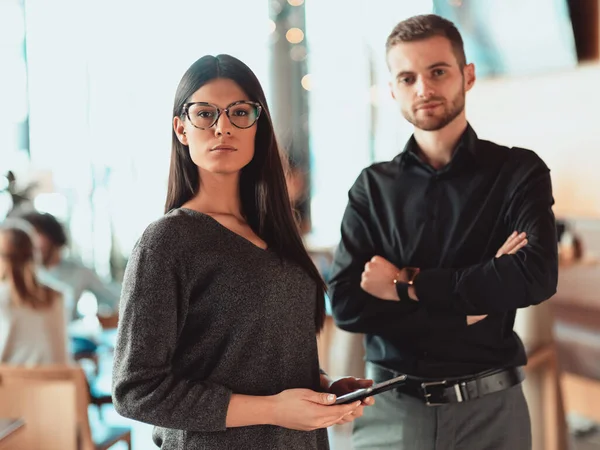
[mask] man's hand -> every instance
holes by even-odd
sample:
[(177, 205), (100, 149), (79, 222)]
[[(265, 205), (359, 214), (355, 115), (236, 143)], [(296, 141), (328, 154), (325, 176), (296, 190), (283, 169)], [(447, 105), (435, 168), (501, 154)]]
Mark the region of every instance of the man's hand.
[(466, 317), (467, 325), (469, 326), (474, 324), (486, 318), (488, 316), (486, 315), (472, 315)]
[(525, 232), (519, 233), (515, 230), (507, 239), (503, 245), (499, 248), (495, 256), (497, 258), (498, 258), (504, 255), (510, 255), (515, 254), (522, 248), (527, 245), (528, 241)]
[(403, 277), (406, 278), (406, 274), (384, 258), (379, 256), (374, 256), (370, 261), (366, 263), (361, 278), (360, 286), (366, 292), (374, 296), (384, 300), (400, 301), (393, 280), (404, 281)]
[[(515, 230), (507, 239), (503, 245), (499, 248), (494, 258), (498, 258), (504, 255), (510, 255), (515, 254), (522, 248), (527, 245), (528, 241), (525, 232), (519, 233)], [(479, 315), (475, 316), (467, 316), (467, 325), (472, 325), (486, 318), (488, 315)]]

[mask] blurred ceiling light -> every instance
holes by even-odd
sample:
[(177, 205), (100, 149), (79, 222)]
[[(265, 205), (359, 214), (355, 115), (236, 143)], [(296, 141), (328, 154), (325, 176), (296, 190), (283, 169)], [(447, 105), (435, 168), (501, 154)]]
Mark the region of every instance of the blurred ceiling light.
[(293, 6), (301, 6), (304, 2), (304, 0), (287, 0), (290, 5)]
[(302, 42), (304, 38), (304, 34), (302, 30), (298, 28), (290, 28), (287, 32), (286, 34), (286, 38), (290, 43), (295, 44)]
[(273, 33), (276, 29), (276, 24), (273, 20), (269, 20), (268, 23), (268, 25), (269, 33)]
[(305, 46), (301, 45), (297, 45), (297, 46), (292, 47), (290, 51), (290, 56), (292, 60), (297, 61), (302, 61), (306, 59), (307, 55), (307, 51)]
[(307, 74), (301, 78), (301, 83), (302, 86), (305, 90), (310, 91), (312, 87), (312, 78), (310, 74)]

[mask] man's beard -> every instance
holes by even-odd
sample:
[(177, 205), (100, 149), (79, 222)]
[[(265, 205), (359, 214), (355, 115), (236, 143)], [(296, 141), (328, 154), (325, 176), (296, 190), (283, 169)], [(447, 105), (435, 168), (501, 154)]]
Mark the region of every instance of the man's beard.
[(465, 105), (465, 93), (463, 89), (454, 97), (450, 103), (446, 102), (444, 98), (433, 98), (426, 103), (441, 102), (441, 105), (437, 107), (445, 109), (441, 115), (424, 116), (418, 117), (423, 113), (418, 110), (416, 111), (408, 111), (402, 110), (402, 113), (406, 120), (408, 121), (417, 128), (426, 131), (437, 131), (443, 128), (454, 120), (459, 115), (463, 112)]

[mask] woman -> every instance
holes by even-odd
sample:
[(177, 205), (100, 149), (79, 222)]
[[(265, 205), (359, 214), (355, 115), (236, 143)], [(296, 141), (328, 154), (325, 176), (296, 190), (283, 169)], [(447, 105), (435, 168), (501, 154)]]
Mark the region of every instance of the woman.
[[(224, 449), (245, 448), (268, 449), (328, 449), (326, 426), (352, 420), (363, 413), (360, 402), (347, 405), (331, 405), (336, 397), (321, 392), (329, 383), (319, 373), (315, 332), (324, 325), (324, 284), (303, 246), (292, 213), (285, 185), (284, 172), (263, 90), (253, 72), (239, 60), (227, 55), (202, 57), (185, 72), (176, 93), (173, 112), (172, 152), (165, 215), (148, 227), (135, 247), (125, 273), (114, 369), (113, 395), (116, 409), (122, 415), (156, 425), (153, 440), (164, 449)], [(344, 379), (331, 387), (338, 395), (370, 382)]]
[(65, 311), (61, 294), (41, 284), (36, 278), (35, 269), (37, 250), (34, 244), (32, 228), (24, 220), (8, 219), (0, 225), (0, 363), (19, 365), (64, 364), (69, 362), (67, 346)]

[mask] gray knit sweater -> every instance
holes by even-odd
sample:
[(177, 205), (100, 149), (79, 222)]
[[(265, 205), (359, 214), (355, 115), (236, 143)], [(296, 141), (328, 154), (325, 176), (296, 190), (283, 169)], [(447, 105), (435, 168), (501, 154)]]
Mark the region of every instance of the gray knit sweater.
[(221, 225), (208, 215), (182, 208), (173, 211), (150, 225), (136, 244), (126, 270), (120, 306), (120, 317), (113, 375), (113, 398), (116, 409), (123, 416), (155, 425), (153, 440), (163, 449), (262, 449), (328, 449), (326, 430), (303, 432), (272, 426), (226, 428), (226, 415), (231, 394), (271, 395), (290, 388), (319, 389), (319, 374), (314, 320), (316, 289), (314, 281), (298, 266), (282, 259), (274, 251), (263, 250)]

